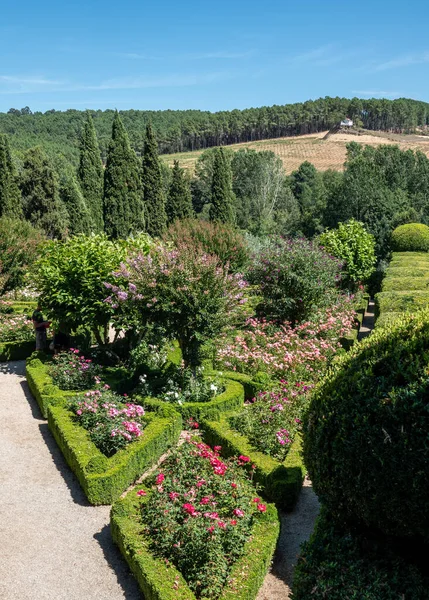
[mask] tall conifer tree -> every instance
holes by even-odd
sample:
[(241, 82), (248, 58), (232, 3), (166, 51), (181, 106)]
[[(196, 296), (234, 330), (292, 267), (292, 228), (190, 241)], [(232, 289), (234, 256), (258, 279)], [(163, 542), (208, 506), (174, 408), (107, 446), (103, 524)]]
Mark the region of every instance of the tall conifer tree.
[(215, 154), (213, 168), (213, 174), (211, 190), (211, 204), (209, 216), (211, 221), (227, 223), (235, 223), (235, 197), (232, 188), (232, 175), (230, 162), (222, 147), (215, 149)]
[(25, 154), (21, 180), (21, 188), (23, 204), (24, 217), (35, 226), (44, 230), (49, 238), (62, 238), (68, 227), (68, 214), (59, 194), (59, 184), (58, 177), (49, 158), (39, 146), (28, 150)]
[(73, 174), (68, 174), (61, 183), (60, 190), (60, 196), (67, 210), (69, 218), (68, 230), (70, 235), (74, 235), (80, 233), (89, 234), (93, 229), (92, 222), (92, 217), (86, 205), (85, 199), (77, 182)]
[(105, 231), (111, 238), (126, 238), (130, 233), (142, 230), (144, 225), (143, 205), (141, 195), (141, 189), (140, 170), (137, 157), (130, 145), (128, 136), (118, 112), (116, 112), (113, 122), (112, 131), (112, 138), (109, 144), (104, 180), (104, 213)]
[(0, 134), (0, 216), (22, 216), (21, 194), (17, 182), (17, 176), (10, 150), (8, 137), (4, 134)]
[(158, 236), (162, 234), (166, 227), (167, 219), (165, 204), (165, 196), (163, 186), (161, 168), (158, 153), (158, 148), (156, 138), (149, 122), (146, 129), (146, 135), (143, 154), (143, 169), (142, 173), (143, 193), (146, 221), (146, 231), (152, 236)]
[(81, 139), (80, 154), (80, 160), (78, 170), (78, 177), (82, 192), (91, 215), (92, 225), (91, 229), (96, 232), (102, 232), (104, 227), (103, 218), (103, 169), (98, 142), (92, 116), (88, 112)]
[(174, 161), (174, 166), (172, 170), (172, 177), (168, 192), (166, 208), (168, 223), (172, 223), (177, 219), (191, 218), (194, 214), (190, 187), (187, 180), (186, 181), (184, 170), (180, 168), (178, 161)]

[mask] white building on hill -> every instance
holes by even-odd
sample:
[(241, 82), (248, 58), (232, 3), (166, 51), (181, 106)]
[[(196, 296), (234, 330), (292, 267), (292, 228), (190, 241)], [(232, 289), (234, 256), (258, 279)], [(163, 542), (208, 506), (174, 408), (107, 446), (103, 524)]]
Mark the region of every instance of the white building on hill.
[(343, 127), (352, 127), (353, 125), (353, 120), (347, 117), (341, 121), (340, 126)]

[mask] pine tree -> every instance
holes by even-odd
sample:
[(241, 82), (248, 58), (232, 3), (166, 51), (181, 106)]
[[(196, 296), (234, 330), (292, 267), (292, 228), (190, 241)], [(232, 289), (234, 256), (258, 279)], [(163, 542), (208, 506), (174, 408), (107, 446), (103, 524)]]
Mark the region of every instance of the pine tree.
[(23, 203), (24, 217), (35, 226), (43, 229), (49, 238), (63, 238), (68, 226), (68, 216), (66, 208), (60, 198), (58, 177), (48, 157), (39, 146), (28, 150), (24, 157), (21, 185)]
[(82, 192), (91, 216), (92, 225), (91, 226), (92, 231), (98, 232), (102, 232), (104, 228), (103, 209), (103, 168), (101, 160), (100, 152), (93, 120), (89, 112), (82, 133), (80, 151), (80, 160), (78, 170), (78, 177)]
[(224, 149), (221, 147), (215, 150), (215, 154), (213, 168), (213, 176), (211, 190), (211, 204), (209, 216), (211, 221), (216, 221), (226, 223), (235, 223), (235, 197), (232, 190), (232, 176), (231, 167), (229, 159), (225, 156)]
[(67, 210), (69, 226), (68, 229), (70, 235), (81, 233), (87, 234), (91, 232), (92, 228), (92, 217), (88, 209), (83, 195), (75, 178), (72, 174), (67, 174), (61, 183), (60, 190), (60, 196)]
[(112, 128), (112, 138), (109, 145), (104, 180), (104, 213), (105, 231), (111, 238), (126, 238), (130, 233), (143, 230), (144, 224), (143, 205), (141, 195), (140, 170), (136, 153), (131, 149), (128, 136), (118, 112), (116, 111)]
[(17, 182), (17, 176), (15, 166), (14, 166), (10, 150), (8, 137), (0, 133), (0, 216), (6, 215), (18, 217), (22, 216), (21, 194)]
[(168, 219), (168, 223), (172, 223), (177, 219), (191, 218), (194, 214), (190, 189), (190, 187), (185, 177), (184, 170), (180, 168), (178, 161), (174, 161), (174, 166), (172, 170), (172, 177), (167, 196), (166, 209)]
[(158, 149), (157, 142), (150, 124), (148, 124), (146, 130), (146, 135), (143, 154), (143, 169), (142, 174), (143, 188), (143, 192), (146, 220), (146, 231), (152, 236), (158, 236), (162, 234), (166, 227), (167, 218), (165, 206), (165, 196), (163, 186), (160, 162), (158, 155)]

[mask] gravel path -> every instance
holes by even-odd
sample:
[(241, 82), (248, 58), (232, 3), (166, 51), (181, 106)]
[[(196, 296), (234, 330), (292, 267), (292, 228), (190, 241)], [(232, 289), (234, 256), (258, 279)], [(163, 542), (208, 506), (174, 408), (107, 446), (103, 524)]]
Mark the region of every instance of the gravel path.
[(39, 411), (37, 404), (30, 394), (23, 376), (25, 365), (23, 361), (0, 364), (0, 561), (0, 599), (13, 600), (142, 600), (139, 588), (123, 559), (111, 540), (109, 529), (109, 507), (93, 507), (87, 502), (79, 484), (65, 462)]
[[(78, 482), (65, 462), (27, 386), (24, 375), (25, 362), (0, 363), (0, 563), (0, 600), (141, 600), (142, 596), (137, 584), (111, 538), (109, 528), (109, 507), (93, 507), (87, 501)], [(282, 530), (272, 569), (266, 578), (257, 600), (287, 600), (291, 595), (289, 586), (301, 543), (311, 535), (320, 506), (310, 484), (306, 481), (296, 508), (292, 513), (281, 515)]]

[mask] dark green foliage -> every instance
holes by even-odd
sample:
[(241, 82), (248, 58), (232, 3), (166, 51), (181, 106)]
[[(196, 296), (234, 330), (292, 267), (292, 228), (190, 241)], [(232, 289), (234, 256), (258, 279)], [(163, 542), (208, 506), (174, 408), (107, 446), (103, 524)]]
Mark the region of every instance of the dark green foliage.
[(40, 147), (36, 147), (27, 151), (24, 158), (21, 180), (21, 188), (25, 218), (33, 225), (44, 230), (47, 236), (53, 238), (60, 238), (64, 236), (68, 226), (68, 214), (59, 194), (59, 184), (58, 177), (48, 157)]
[(412, 251), (411, 252), (429, 251), (429, 226), (418, 223), (407, 224), (401, 225), (392, 232), (391, 243), (392, 250), (402, 252)]
[(81, 233), (88, 234), (92, 228), (92, 220), (83, 195), (73, 174), (71, 174), (67, 177), (64, 177), (60, 186), (60, 197), (67, 210), (68, 216), (68, 231), (70, 235), (73, 235)]
[(416, 566), (412, 565), (396, 551), (389, 542), (383, 542), (336, 526), (326, 511), (322, 511), (312, 537), (302, 548), (302, 553), (294, 573), (293, 590), (293, 600), (427, 600), (429, 596), (429, 581)]
[(0, 362), (11, 361), (24, 360), (30, 356), (33, 352), (35, 347), (35, 341), (26, 341), (22, 342), (6, 342), (4, 343), (0, 342)]
[(112, 136), (109, 146), (104, 177), (104, 214), (105, 230), (110, 238), (126, 238), (130, 233), (139, 231), (143, 229), (144, 218), (141, 191), (140, 170), (135, 152), (131, 149), (127, 133), (120, 117), (116, 111), (112, 128)]
[(230, 162), (229, 158), (225, 154), (224, 150), (222, 147), (215, 150), (213, 168), (213, 173), (211, 189), (210, 221), (226, 223), (234, 223), (235, 219), (235, 197), (232, 190), (232, 178)]
[(91, 224), (91, 230), (95, 232), (101, 232), (104, 230), (103, 207), (103, 181), (104, 175), (96, 133), (92, 116), (88, 111), (87, 116), (83, 129), (81, 139), (79, 164), (77, 173), (81, 189), (90, 214)]
[(183, 219), (192, 218), (193, 214), (194, 214), (189, 183), (184, 172), (180, 167), (178, 161), (175, 161), (172, 171), (172, 175), (171, 182), (169, 187), (166, 205), (166, 210), (168, 222), (171, 223), (178, 219)]
[[(143, 193), (146, 223), (146, 230), (152, 237), (160, 236), (166, 228), (167, 219), (165, 203), (165, 199), (157, 142), (152, 128), (149, 122), (147, 127), (143, 153), (143, 166), (142, 171)], [(173, 211), (175, 207), (172, 206)]]
[(13, 162), (9, 145), (9, 137), (0, 133), (0, 217), (4, 215), (9, 216), (16, 216), (20, 217), (22, 215), (21, 194), (17, 182), (17, 173)]
[(310, 237), (323, 230), (322, 226), (323, 214), (326, 208), (326, 191), (324, 187), (323, 177), (312, 164), (307, 161), (302, 163), (298, 170), (293, 172), (290, 176), (290, 186), (293, 193), (298, 202), (301, 213), (301, 228), (304, 234)]
[(402, 317), (392, 325), (376, 330), (337, 362), (314, 393), (304, 427), (304, 457), (315, 491), (332, 516), (341, 523), (358, 522), (389, 535), (429, 540), (429, 448), (427, 442), (429, 423), (428, 401), (429, 393), (429, 310), (417, 314)]

